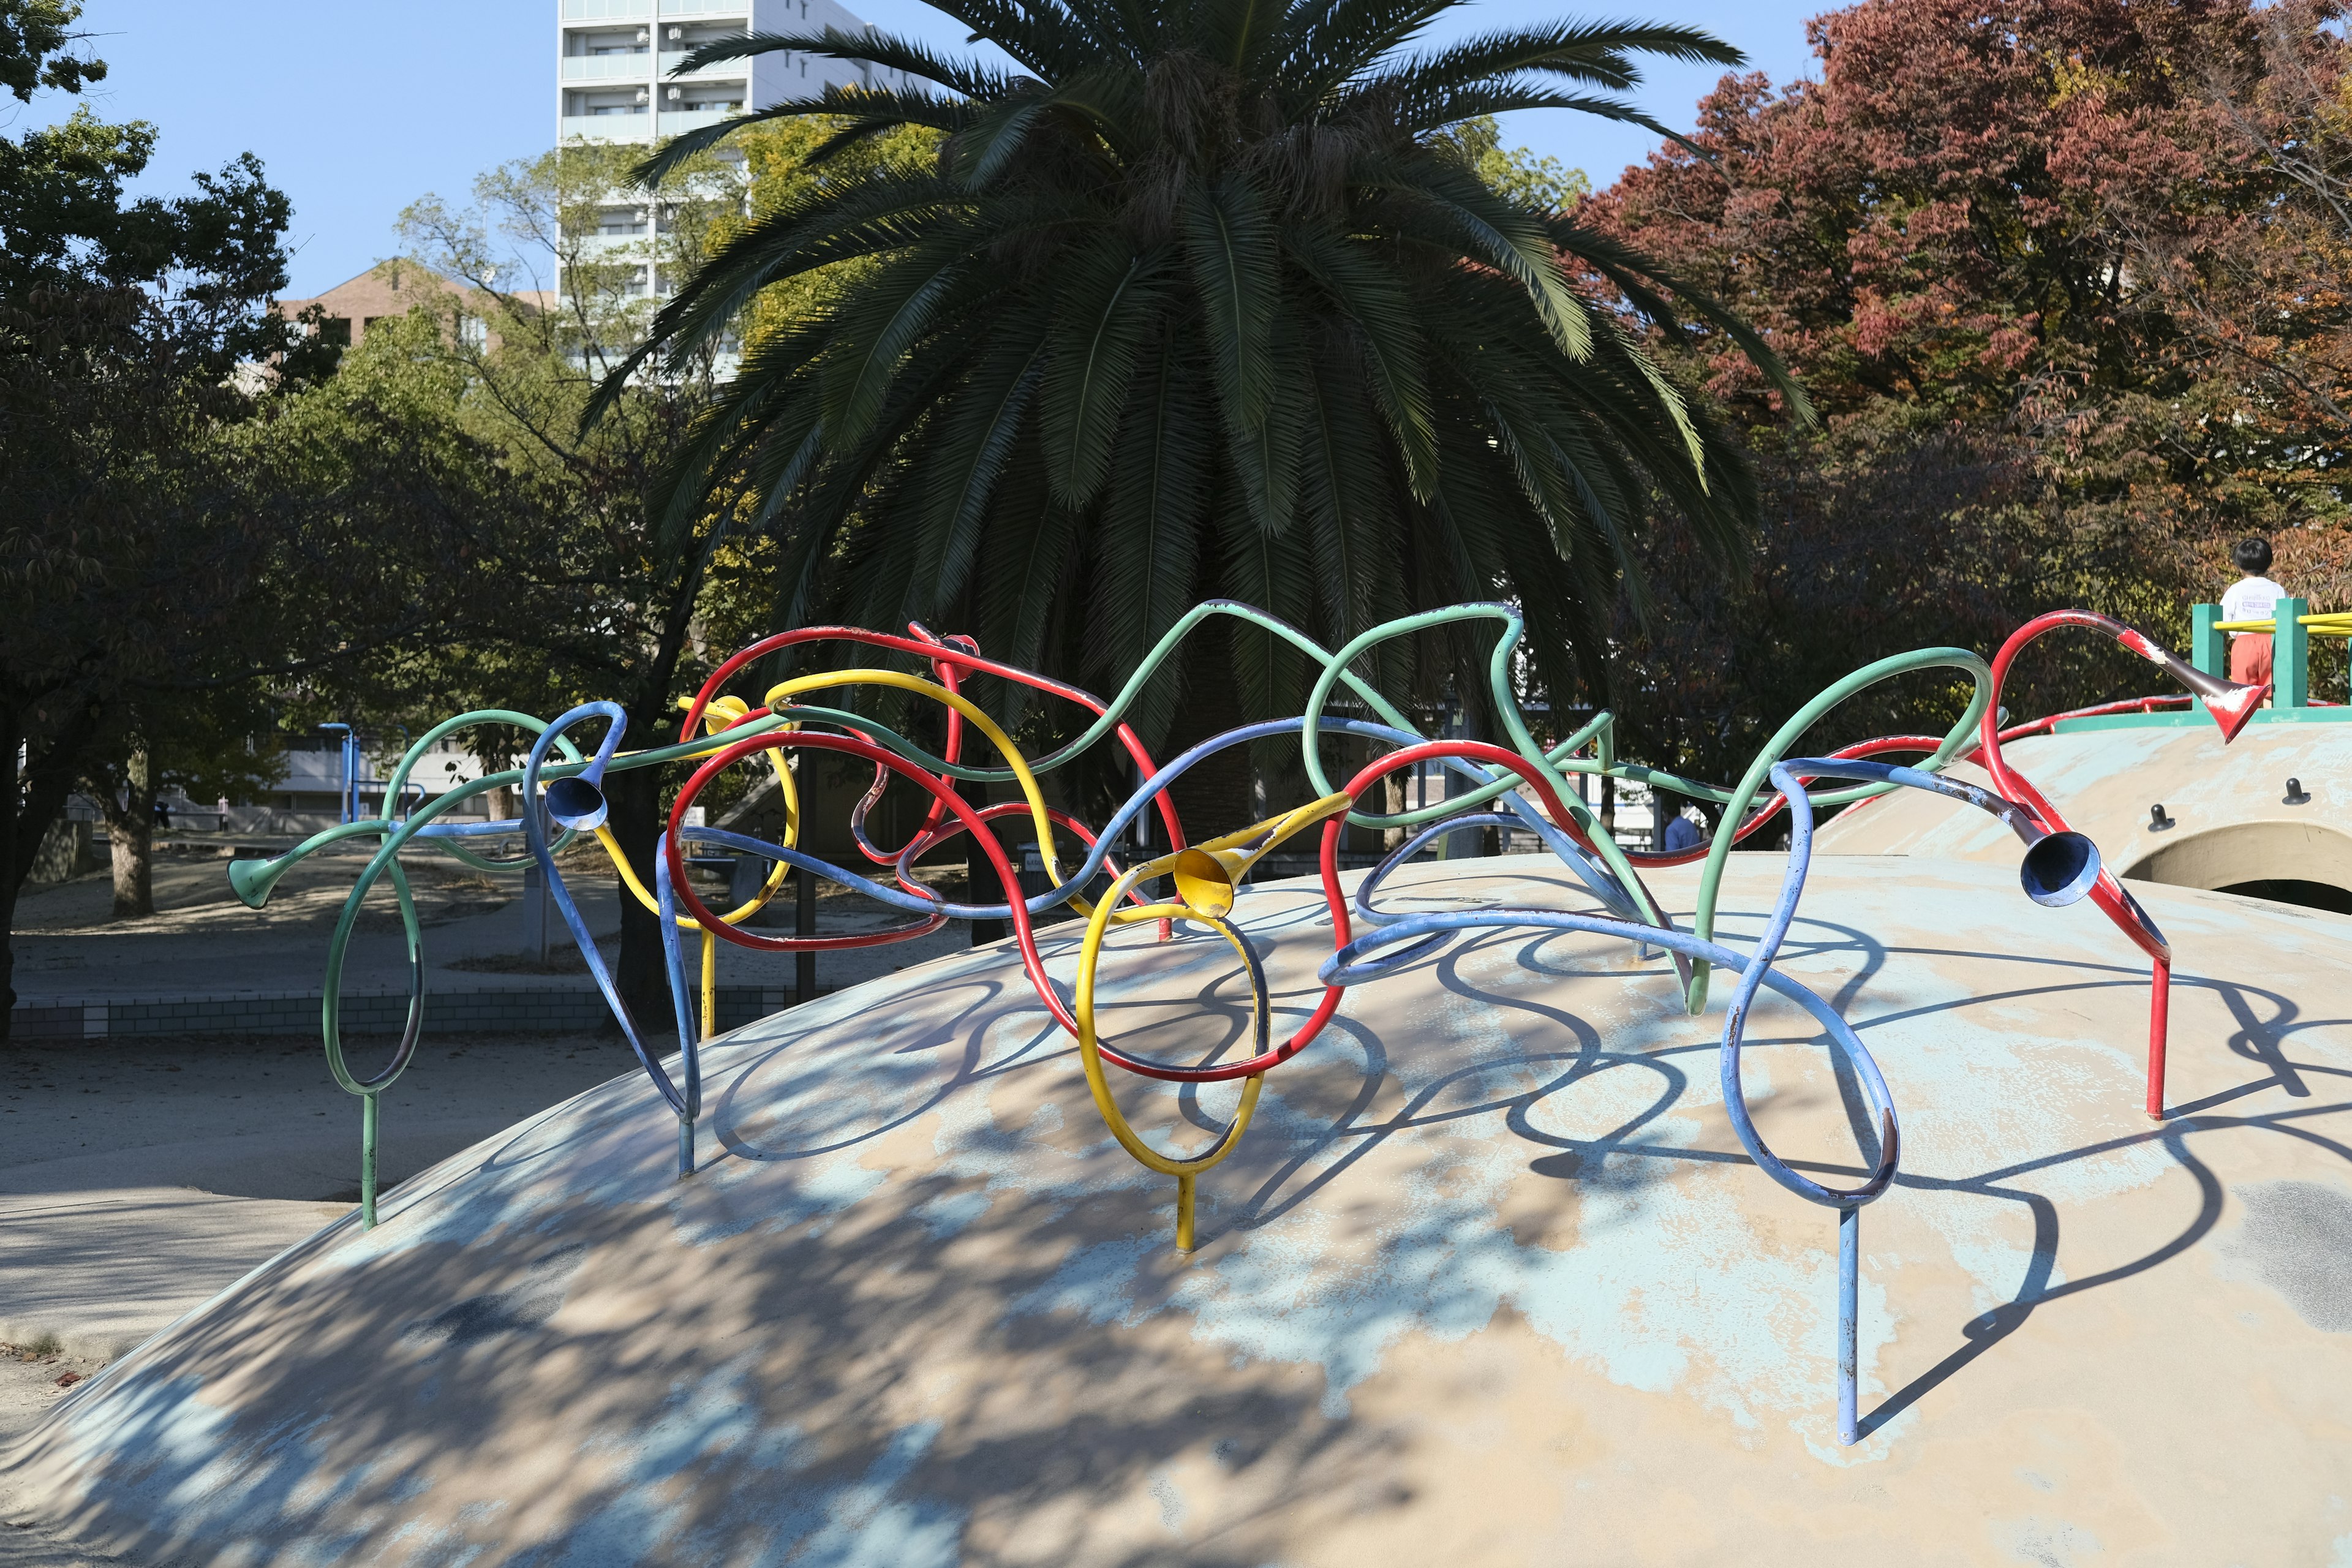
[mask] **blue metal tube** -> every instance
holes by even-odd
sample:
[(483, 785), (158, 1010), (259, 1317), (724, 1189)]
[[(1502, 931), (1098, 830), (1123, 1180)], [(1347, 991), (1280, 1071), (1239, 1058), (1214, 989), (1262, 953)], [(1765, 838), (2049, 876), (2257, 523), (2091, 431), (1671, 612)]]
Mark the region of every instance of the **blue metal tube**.
[[(1453, 931), (1511, 927), (1589, 931), (1652, 943), (1736, 973), (1739, 979), (1727, 1003), (1719, 1062), (1723, 1100), (1737, 1137), (1760, 1170), (1795, 1195), (1838, 1210), (1840, 1255), (1837, 1358), (1841, 1442), (1851, 1444), (1858, 1438), (1858, 1217), (1860, 1208), (1888, 1190), (1900, 1161), (1899, 1126), (1890, 1091), (1877, 1065), (1846, 1022), (1817, 993), (1775, 972), (1772, 966), (1790, 929), (1810, 868), (1815, 812), (1803, 778), (1841, 778), (1924, 789), (1978, 806), (2010, 825), (2028, 845), (2024, 889), (2040, 903), (2065, 903), (2083, 897), (2098, 878), (2097, 850), (2077, 835), (2045, 835), (2020, 807), (1994, 793), (1923, 771), (1872, 762), (1812, 758), (1779, 761), (1769, 769), (1771, 785), (1787, 795), (1791, 820), (1790, 847), (1775, 904), (1751, 951), (1743, 954), (1696, 935), (1614, 918), (1526, 908), (1399, 914), (1379, 910), (1370, 903), (1381, 878), (1446, 823), (1433, 825), (1367, 879), (1355, 901), (1370, 920), (1387, 922), (1351, 942), (1321, 965), (1325, 984), (1344, 985), (1379, 977), (1426, 956)], [(1819, 1022), (1853, 1068), (1878, 1128), (1880, 1147), (1875, 1163), (1862, 1184), (1839, 1189), (1816, 1181), (1788, 1165), (1761, 1138), (1746, 1102), (1739, 1059), (1754, 997), (1765, 987), (1800, 1005)]]
[(1858, 1298), (1858, 1234), (1860, 1208), (1856, 1206), (1842, 1210), (1839, 1216), (1839, 1282), (1838, 1394), (1840, 1442), (1848, 1447), (1858, 1441), (1858, 1354), (1857, 1351)]
[[(609, 760), (625, 726), (625, 713), (614, 703), (599, 701), (581, 705), (558, 717), (536, 739), (524, 765), (522, 784), (522, 818), (527, 845), (547, 881), (547, 893), (561, 913), (591, 974), (638, 1060), (665, 1100), (681, 1116), (688, 1114), (688, 1097), (671, 1079), (646, 1043), (633, 1013), (623, 997), (555, 862), (549, 845), (548, 820), (556, 807), (541, 795), (540, 773), (547, 755), (563, 731), (586, 720), (601, 716), (610, 722), (592, 767)], [(593, 813), (602, 820), (601, 793), (592, 783), (587, 787), (599, 796)], [(575, 820), (563, 826), (594, 826), (595, 822)], [(558, 783), (583, 783), (584, 774)], [(688, 1063), (694, 1059), (693, 1047), (686, 1047)]]
[(665, 832), (656, 842), (655, 866), (656, 888), (665, 957), (681, 1054), (681, 1068), (685, 1080), (681, 1093), (670, 1100), (679, 1121), (679, 1177), (692, 1175), (697, 1166), (696, 1134), (701, 1095), (699, 1062), (700, 1037), (695, 1010), (688, 998), (694, 994), (685, 966), (677, 905), (668, 857), (668, 836)]

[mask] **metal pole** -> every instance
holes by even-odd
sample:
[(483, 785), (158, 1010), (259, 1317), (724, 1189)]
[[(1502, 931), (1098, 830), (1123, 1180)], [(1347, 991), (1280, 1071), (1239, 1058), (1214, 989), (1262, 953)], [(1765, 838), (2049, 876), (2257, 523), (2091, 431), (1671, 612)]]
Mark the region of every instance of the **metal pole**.
[(363, 1119), (361, 1187), (362, 1225), (363, 1228), (372, 1228), (377, 1224), (376, 1210), (378, 1113), (378, 1099), (374, 1093), (362, 1095)]
[(347, 824), (354, 818), (351, 807), (352, 782), (353, 772), (352, 726), (341, 723), (322, 723), (317, 728), (343, 732), (339, 753), (341, 759), (342, 781), (339, 797), (339, 823)]
[[(795, 936), (803, 939), (812, 938), (816, 934), (815, 906), (815, 878), (810, 871), (795, 868)], [(816, 954), (810, 950), (795, 953), (795, 1004), (805, 1003), (814, 999), (816, 993)]]
[(1838, 1390), (1840, 1441), (1848, 1447), (1858, 1441), (1857, 1351), (1858, 1242), (1859, 1206), (1842, 1208), (1839, 1217), (1839, 1312)]

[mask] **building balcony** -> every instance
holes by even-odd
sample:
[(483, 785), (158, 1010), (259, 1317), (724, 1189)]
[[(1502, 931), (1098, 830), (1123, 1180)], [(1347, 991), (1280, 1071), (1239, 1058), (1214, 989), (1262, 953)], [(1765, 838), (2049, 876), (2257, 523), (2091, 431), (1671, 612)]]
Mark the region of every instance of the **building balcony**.
[[(559, 120), (559, 137), (566, 140), (578, 137), (597, 141), (646, 141), (651, 134), (651, 116), (641, 112), (634, 114), (600, 115), (564, 115)], [(666, 121), (675, 117), (666, 115), (661, 117)]]
[(561, 79), (567, 83), (618, 79), (623, 80), (645, 81), (650, 74), (652, 64), (647, 53), (639, 53), (563, 57), (561, 60)]
[(572, 237), (566, 242), (575, 247), (581, 261), (605, 262), (640, 258), (648, 253), (646, 249), (657, 237), (650, 235), (621, 236), (598, 232)]
[[(742, 60), (730, 60), (713, 63), (688, 75), (684, 79), (696, 80), (713, 76), (740, 77), (745, 68)], [(660, 77), (667, 81), (691, 57), (691, 51), (665, 48), (660, 57)]]
[(667, 138), (721, 123), (734, 117), (740, 111), (712, 110), (677, 112), (663, 112), (658, 117), (660, 136)]

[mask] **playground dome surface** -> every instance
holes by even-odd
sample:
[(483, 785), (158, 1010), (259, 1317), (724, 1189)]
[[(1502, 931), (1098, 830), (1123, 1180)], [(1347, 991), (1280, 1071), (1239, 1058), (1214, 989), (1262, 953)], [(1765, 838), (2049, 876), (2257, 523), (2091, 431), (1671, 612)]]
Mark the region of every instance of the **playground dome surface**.
[[(1324, 1037), (1272, 1073), (1239, 1151), (1199, 1181), (1198, 1250), (1171, 1245), (1175, 1184), (1135, 1164), (1103, 1129), (1076, 1058), (1002, 945), (938, 961), (754, 1024), (709, 1046), (702, 1169), (677, 1177), (675, 1118), (641, 1074), (616, 1079), (401, 1184), (372, 1233), (341, 1223), (281, 1256), (76, 1391), (8, 1457), (18, 1507), (97, 1550), (241, 1563), (1045, 1564), (2321, 1563), (2352, 1552), (2352, 1054), (2345, 917), (2176, 887), (2135, 887), (2175, 942), (2168, 1120), (2141, 1110), (2147, 962), (2094, 908), (2029, 905), (2010, 863), (1823, 854), (1780, 964), (1850, 1018), (1886, 1074), (1901, 1117), (1901, 1176), (1861, 1220), (1862, 1441), (1841, 1447), (1834, 1423), (1836, 1218), (1767, 1181), (1733, 1136), (1717, 1079), (1721, 1015), (1686, 1016), (1669, 963), (1601, 936), (1473, 932), (1348, 999)], [(1230, 948), (1208, 935), (1155, 947), (1141, 926), (1114, 939), (1101, 993), (1108, 1037), (1166, 1060), (1246, 1048), (1250, 1005)], [(1851, 1181), (1879, 1152), (1852, 1083), (1810, 1018), (1768, 996), (1750, 1026), (1746, 1084), (1765, 1138), (1820, 1180)], [(1256, 888), (1237, 904), (1285, 1020), (1311, 1009), (1331, 940), (1317, 883)], [(1391, 881), (1397, 909), (1585, 901), (1550, 858), (1422, 863)], [(1122, 1079), (1121, 1103), (1161, 1149), (1206, 1147), (1240, 1090)], [(1733, 856), (1721, 928), (1747, 945), (1779, 887), (1781, 856)], [(1690, 867), (1651, 879), (1668, 909), (1688, 910), (1697, 880)], [(1049, 969), (1069, 979), (1076, 926), (1045, 932)]]
[[(2281, 881), (2323, 885), (2339, 893), (2338, 909), (2352, 900), (2352, 723), (2335, 718), (2339, 710), (2305, 710), (2327, 722), (2257, 722), (2226, 745), (2202, 713), (2115, 717), (2088, 727), (2016, 740), (2005, 748), (2011, 763), (2063, 806), (2069, 825), (2095, 840), (2110, 868), (2125, 878), (2205, 889)], [(1823, 826), (1816, 848), (1825, 854), (1880, 853), (2014, 863), (2016, 840), (1999, 822), (1925, 791), (1905, 790), (1847, 809)], [(1949, 777), (1982, 785), (1990, 781), (1979, 767), (1962, 762), (1947, 770)]]

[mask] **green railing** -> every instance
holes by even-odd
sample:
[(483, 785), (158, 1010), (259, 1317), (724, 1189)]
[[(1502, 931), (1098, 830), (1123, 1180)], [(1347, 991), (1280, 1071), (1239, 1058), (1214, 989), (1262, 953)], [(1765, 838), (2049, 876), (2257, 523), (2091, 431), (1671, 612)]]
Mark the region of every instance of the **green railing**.
[(2301, 709), (2311, 705), (2310, 649), (2313, 637), (2352, 637), (2352, 612), (2314, 613), (2304, 597), (2285, 597), (2276, 601), (2273, 618), (2267, 622), (2223, 622), (2220, 605), (2200, 603), (2192, 607), (2192, 661), (2199, 669), (2225, 677), (2227, 673), (2229, 633), (2269, 630), (2273, 637), (2273, 706), (2281, 709)]

